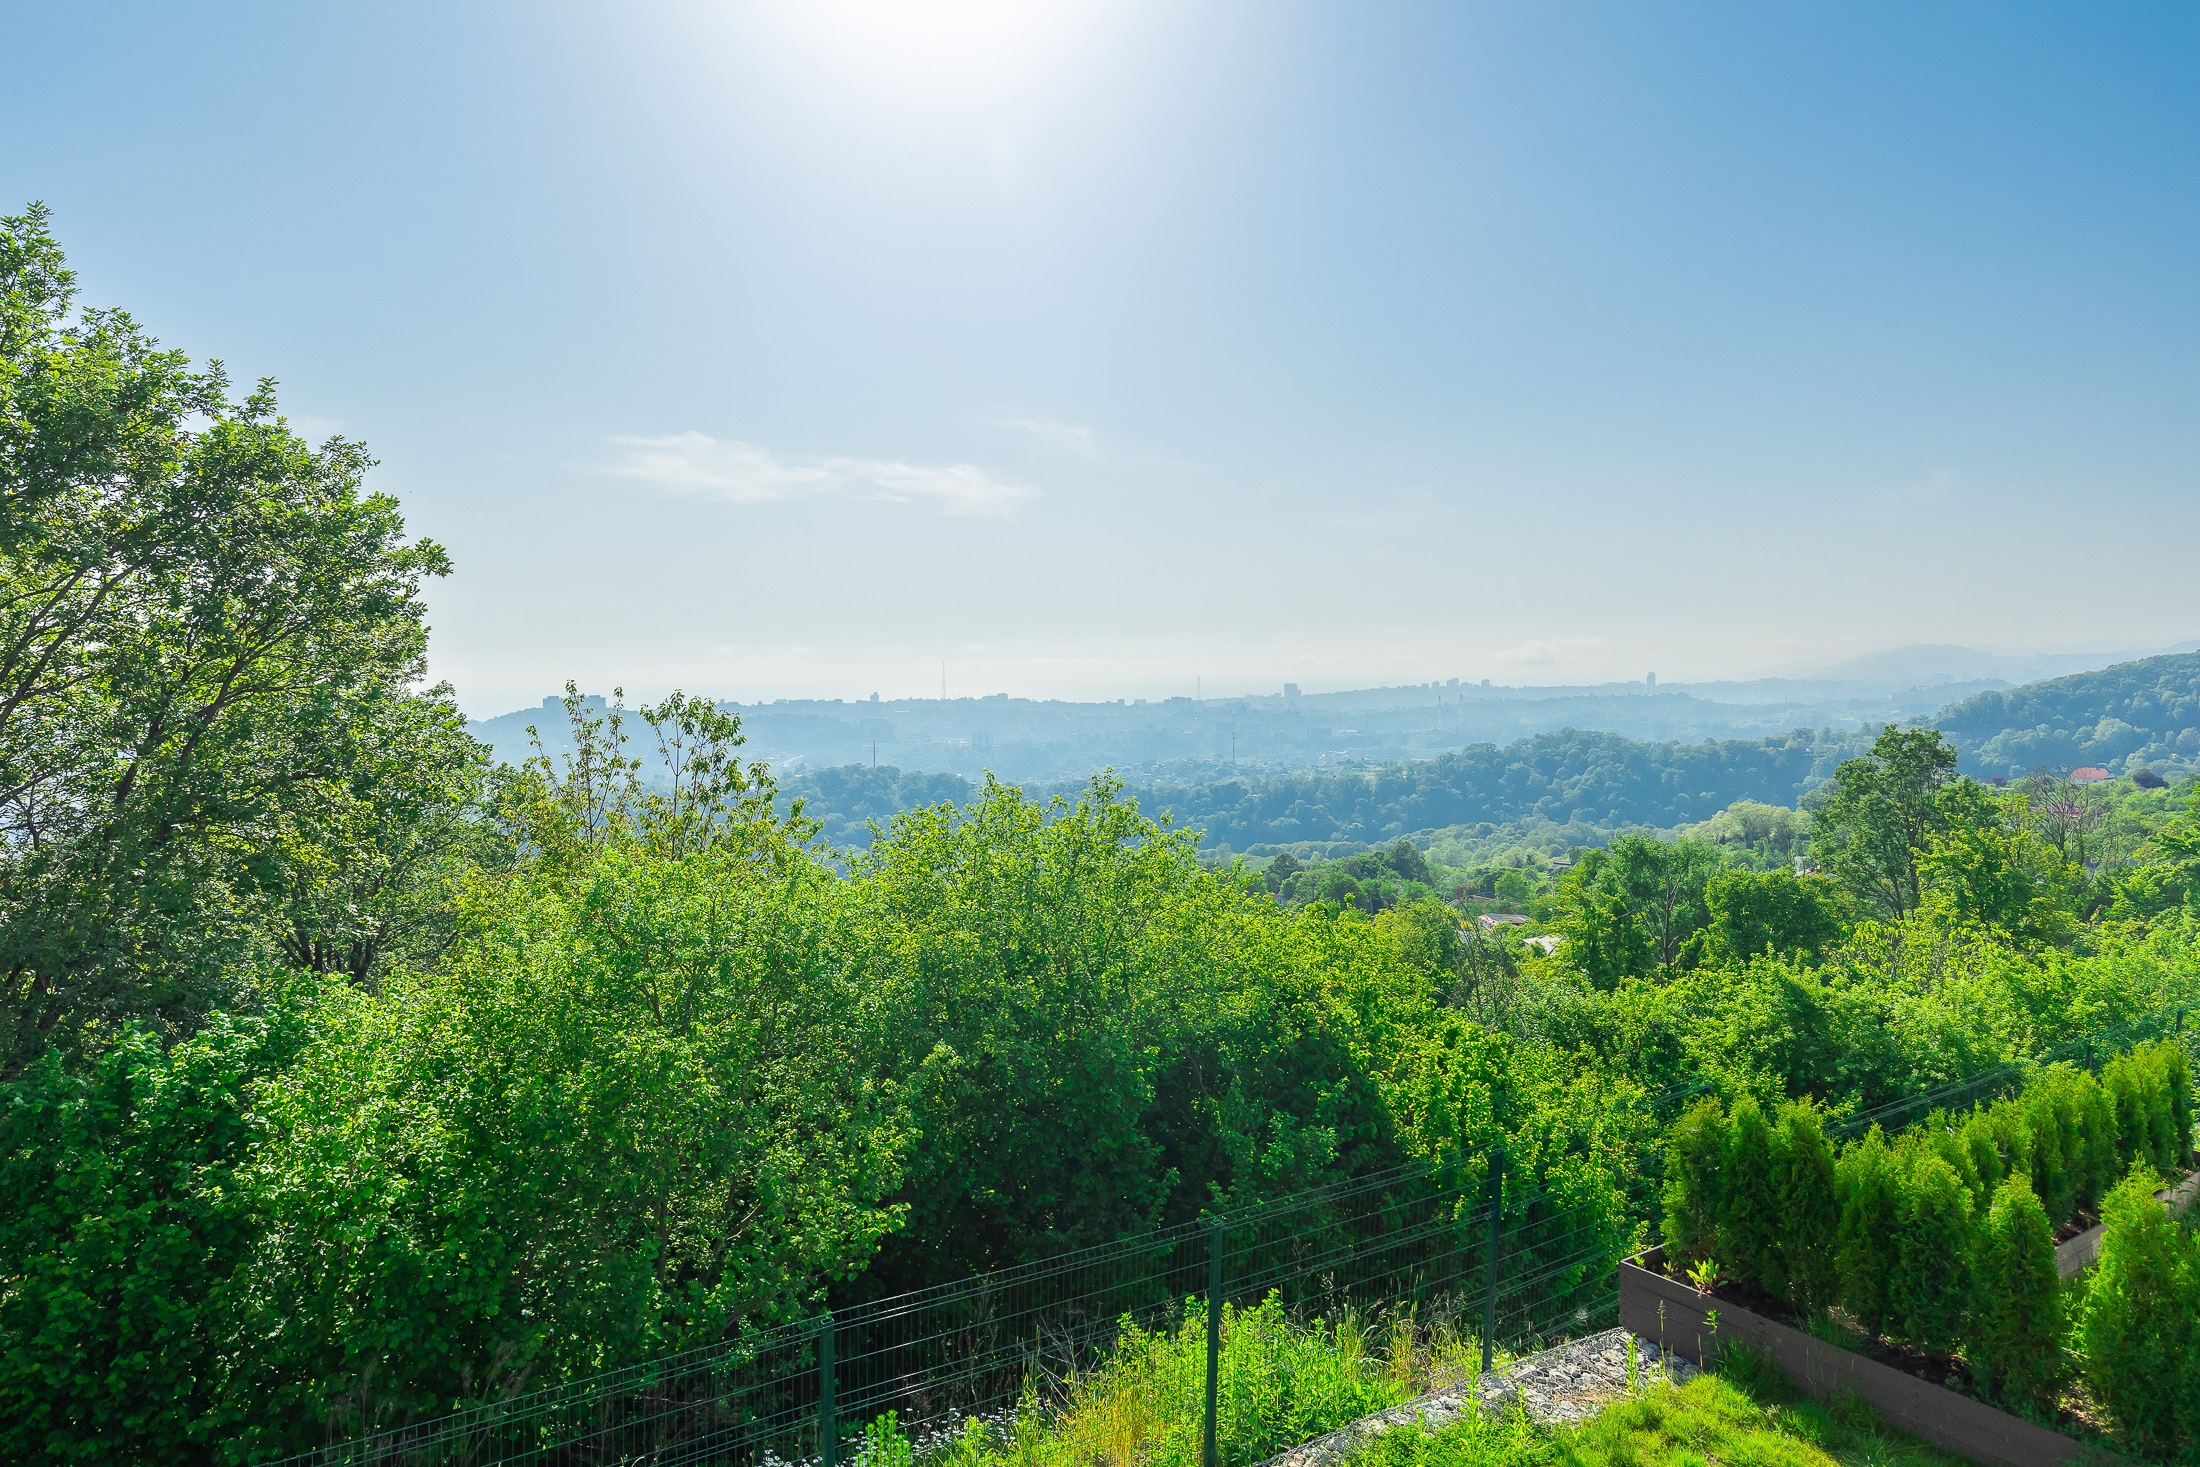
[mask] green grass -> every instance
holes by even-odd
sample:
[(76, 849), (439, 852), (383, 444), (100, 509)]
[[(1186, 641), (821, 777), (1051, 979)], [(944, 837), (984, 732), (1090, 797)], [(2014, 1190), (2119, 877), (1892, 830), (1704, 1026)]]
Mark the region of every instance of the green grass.
[(1469, 1416), (1433, 1433), (1410, 1427), (1387, 1432), (1353, 1457), (1350, 1467), (1957, 1467), (1958, 1460), (1880, 1425), (1870, 1409), (1850, 1401), (1822, 1407), (1793, 1400), (1759, 1368), (1741, 1362), (1726, 1375), (1703, 1375), (1680, 1387), (1657, 1383), (1638, 1397), (1622, 1400), (1579, 1427), (1544, 1431), (1517, 1414), (1500, 1422)]
[[(1478, 1347), (1441, 1323), (1408, 1318), (1296, 1322), (1273, 1296), (1255, 1308), (1224, 1310), (1219, 1378), (1218, 1448), (1225, 1467), (1249, 1467), (1284, 1449), (1446, 1384), (1474, 1377)], [(1155, 1331), (1127, 1325), (1104, 1365), (1041, 1396), (1035, 1386), (1009, 1428), (972, 1420), (952, 1443), (924, 1452), (921, 1467), (1198, 1467), (1204, 1422), (1205, 1315), (1192, 1303), (1173, 1327)], [(903, 1467), (908, 1448), (891, 1422), (881, 1421), (867, 1435), (862, 1467)]]

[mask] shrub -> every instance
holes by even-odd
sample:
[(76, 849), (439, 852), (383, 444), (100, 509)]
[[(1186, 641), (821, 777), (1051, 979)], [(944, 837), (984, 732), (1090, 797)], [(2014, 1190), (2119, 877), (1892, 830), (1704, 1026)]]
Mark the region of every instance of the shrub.
[(1822, 1113), (1807, 1100), (1782, 1106), (1772, 1138), (1772, 1186), (1786, 1301), (1807, 1313), (1834, 1303), (1839, 1293), (1836, 1254), (1840, 1214), (1834, 1155), (1824, 1131)]
[(1665, 1173), (1663, 1233), (1670, 1262), (1677, 1265), (1711, 1256), (1718, 1245), (1717, 1233), (1722, 1209), (1722, 1167), (1727, 1151), (1727, 1122), (1722, 1103), (1716, 1097), (1707, 1097), (1690, 1106), (1669, 1132)]
[(2061, 1284), (2055, 1264), (2053, 1233), (2045, 1212), (2025, 1177), (2017, 1174), (1999, 1186), (1975, 1238), (1972, 1272), (1971, 1325), (1966, 1337), (1966, 1354), (1981, 1384), (2000, 1402), (2040, 1409), (2053, 1405), (2063, 1376)]
[(1836, 1180), (1841, 1206), (1836, 1249), (1840, 1302), (1858, 1324), (1871, 1333), (1879, 1334), (1888, 1317), (1892, 1243), (1896, 1234), (1901, 1182), (1897, 1161), (1876, 1125), (1863, 1141), (1846, 1149), (1836, 1166)]
[[(1978, 1189), (1977, 1198), (1983, 1204), (1996, 1192), (2011, 1170), (2009, 1158), (2005, 1155), (2004, 1134), (2007, 1129), (1999, 1123), (1995, 1108), (1990, 1107), (1972, 1111), (1956, 1130), (1956, 1138), (1968, 1159), (1968, 1174)], [(2016, 1169), (2023, 1172), (2027, 1168), (2020, 1163)]]
[(1937, 1358), (1950, 1355), (1961, 1338), (1967, 1303), (1971, 1238), (1971, 1197), (1954, 1171), (1928, 1147), (1912, 1145), (1896, 1158), (1898, 1185), (1896, 1217), (1887, 1288), (1886, 1331)]
[(2194, 1286), (2200, 1266), (2191, 1234), (2171, 1220), (2153, 1196), (2159, 1178), (2143, 1161), (2105, 1199), (2105, 1233), (2078, 1327), (2087, 1388), (2135, 1450), (2165, 1457), (2176, 1447), (2179, 1397), (2194, 1351)]
[(2175, 1160), (2180, 1166), (2192, 1155), (2194, 1118), (2194, 1083), (2189, 1056), (2180, 1040), (2163, 1040), (2161, 1044), (2161, 1061), (2169, 1087), (2172, 1139), (2176, 1151)]
[(1745, 1097), (1736, 1104), (1728, 1120), (1723, 1192), (1720, 1202), (1717, 1259), (1735, 1282), (1781, 1298), (1786, 1296), (1786, 1272), (1779, 1242), (1784, 1223), (1774, 1185), (1773, 1134), (1757, 1101)]
[(2089, 1073), (2079, 1070), (2068, 1077), (2070, 1114), (2075, 1118), (2077, 1141), (2074, 1151), (2079, 1174), (2077, 1191), (2079, 1208), (2093, 1210), (2116, 1183), (2123, 1170), (2117, 1119), (2112, 1099), (2098, 1080)]
[(2017, 1101), (2031, 1144), (2031, 1178), (2034, 1190), (2057, 1225), (2074, 1215), (2086, 1165), (2069, 1089), (2060, 1081), (2068, 1066), (2052, 1066), (2036, 1075)]

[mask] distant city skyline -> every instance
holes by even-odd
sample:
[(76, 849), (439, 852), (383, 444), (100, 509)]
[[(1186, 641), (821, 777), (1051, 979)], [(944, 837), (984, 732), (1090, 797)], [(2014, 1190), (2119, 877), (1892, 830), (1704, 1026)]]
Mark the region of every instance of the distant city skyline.
[(448, 546), (458, 573), (431, 590), (432, 663), (474, 714), (518, 709), (563, 684), (732, 698), (914, 696), (961, 691), (1088, 699), (1475, 679), (1556, 683), (1733, 678), (1912, 644), (2157, 647), (2200, 633), (2200, 277), (2200, 11), (2008, 5), (1729, 6), (876, 3), (497, 4), (16, 7), (0, 131), (0, 210), (44, 199), (90, 305), (123, 305), (173, 348), (224, 360), (240, 384), (272, 374), (299, 429), (366, 440), (414, 530)]

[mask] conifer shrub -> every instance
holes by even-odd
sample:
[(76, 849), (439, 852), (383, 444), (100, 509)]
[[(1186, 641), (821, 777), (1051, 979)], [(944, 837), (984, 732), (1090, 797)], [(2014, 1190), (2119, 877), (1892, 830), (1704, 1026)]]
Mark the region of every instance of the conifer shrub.
[(1785, 1299), (1787, 1280), (1781, 1239), (1784, 1223), (1775, 1186), (1773, 1133), (1757, 1100), (1745, 1096), (1735, 1104), (1728, 1118), (1716, 1257), (1724, 1273), (1736, 1283)]
[(2110, 1096), (2097, 1078), (2081, 1069), (2068, 1078), (2071, 1110), (2076, 1119), (2077, 1142), (2075, 1149), (2079, 1168), (2078, 1205), (2081, 1210), (2094, 1211), (2125, 1170), (2116, 1113)]
[(2074, 1215), (2086, 1165), (2072, 1097), (2064, 1080), (2070, 1067), (2056, 1064), (2036, 1074), (2016, 1102), (2030, 1141), (2031, 1180), (2035, 1192), (2057, 1225)]
[(1838, 1300), (1837, 1248), (1840, 1214), (1834, 1151), (1825, 1133), (1823, 1114), (1809, 1100), (1782, 1105), (1772, 1137), (1772, 1180), (1779, 1231), (1778, 1241), (1787, 1302), (1808, 1314)]
[(1965, 1339), (1967, 1357), (1975, 1376), (1991, 1397), (2007, 1405), (2039, 1411), (2053, 1406), (2064, 1377), (2062, 1287), (2056, 1267), (2052, 1227), (2027, 1178), (2019, 1173), (1998, 1186), (1975, 1236), (1972, 1265), (1971, 1323)]
[(1691, 1105), (1669, 1131), (1664, 1180), (1662, 1229), (1669, 1262), (1678, 1267), (1713, 1256), (1717, 1247), (1723, 1195), (1722, 1170), (1727, 1151), (1727, 1121), (1722, 1103), (1715, 1097), (1706, 1097)]
[(2102, 1069), (2101, 1080), (2114, 1108), (2120, 1148), (2128, 1156), (2143, 1156), (2159, 1170), (2170, 1164), (2164, 1152), (2168, 1136), (2168, 1116), (2163, 1112), (2157, 1125), (2157, 1115), (2167, 1098), (2166, 1078), (2154, 1056), (2145, 1048), (2117, 1058)]
[(1888, 1319), (1892, 1250), (1896, 1238), (1902, 1183), (1897, 1159), (1876, 1125), (1862, 1141), (1845, 1149), (1835, 1168), (1840, 1207), (1836, 1249), (1840, 1303), (1866, 1332), (1880, 1334)]
[(2181, 1397), (2190, 1397), (2187, 1378), (2195, 1358), (2195, 1287), (2200, 1284), (2200, 1266), (2192, 1233), (2177, 1223), (2153, 1197), (2160, 1178), (2141, 1160), (2104, 1200), (2104, 1234), (2076, 1330), (2088, 1389), (2132, 1449), (2149, 1456), (2168, 1457), (2179, 1447)]
[(1947, 1163), (1926, 1145), (1911, 1145), (1897, 1152), (1893, 1169), (1896, 1202), (1891, 1254), (1887, 1261), (1884, 1332), (1940, 1359), (1951, 1355), (1962, 1338), (1967, 1315), (1972, 1226), (1970, 1193)]
[[(1994, 1107), (1974, 1109), (1964, 1118), (1956, 1131), (1956, 1138), (1969, 1160), (1968, 1174), (1979, 1190), (1977, 1196), (1982, 1205), (1989, 1200), (2009, 1174), (2011, 1166), (2004, 1142), (2005, 1127), (1998, 1125)], [(2020, 1161), (2017, 1170), (2028, 1170), (2027, 1166)]]
[(2166, 1039), (2160, 1042), (2161, 1062), (2168, 1083), (2172, 1138), (2176, 1163), (2181, 1165), (2192, 1155), (2194, 1140), (2194, 1079), (2189, 1055), (2181, 1040)]

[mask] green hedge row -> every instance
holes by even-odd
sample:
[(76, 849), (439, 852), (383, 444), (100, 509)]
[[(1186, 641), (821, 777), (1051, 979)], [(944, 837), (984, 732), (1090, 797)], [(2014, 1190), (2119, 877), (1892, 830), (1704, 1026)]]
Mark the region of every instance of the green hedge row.
[(2094, 1075), (2066, 1064), (2044, 1068), (2015, 1097), (1954, 1117), (1941, 1113), (1890, 1140), (1877, 1129), (1838, 1150), (1826, 1134), (1824, 1114), (1808, 1100), (1783, 1103), (1769, 1115), (1754, 1099), (1700, 1101), (1681, 1118), (1668, 1138), (1664, 1231), (1668, 1254), (1678, 1264), (1715, 1260), (1723, 1280), (1769, 1295), (1808, 1315), (1838, 1304), (1861, 1328), (1943, 1360), (1961, 1348), (1978, 1382), (2000, 1400), (2041, 1405), (2051, 1402), (2064, 1374), (2060, 1291), (2052, 1254), (2055, 1227), (2102, 1203), (2127, 1171), (2175, 1170), (2191, 1150), (2194, 1081), (2183, 1045), (2167, 1040), (2133, 1049)]

